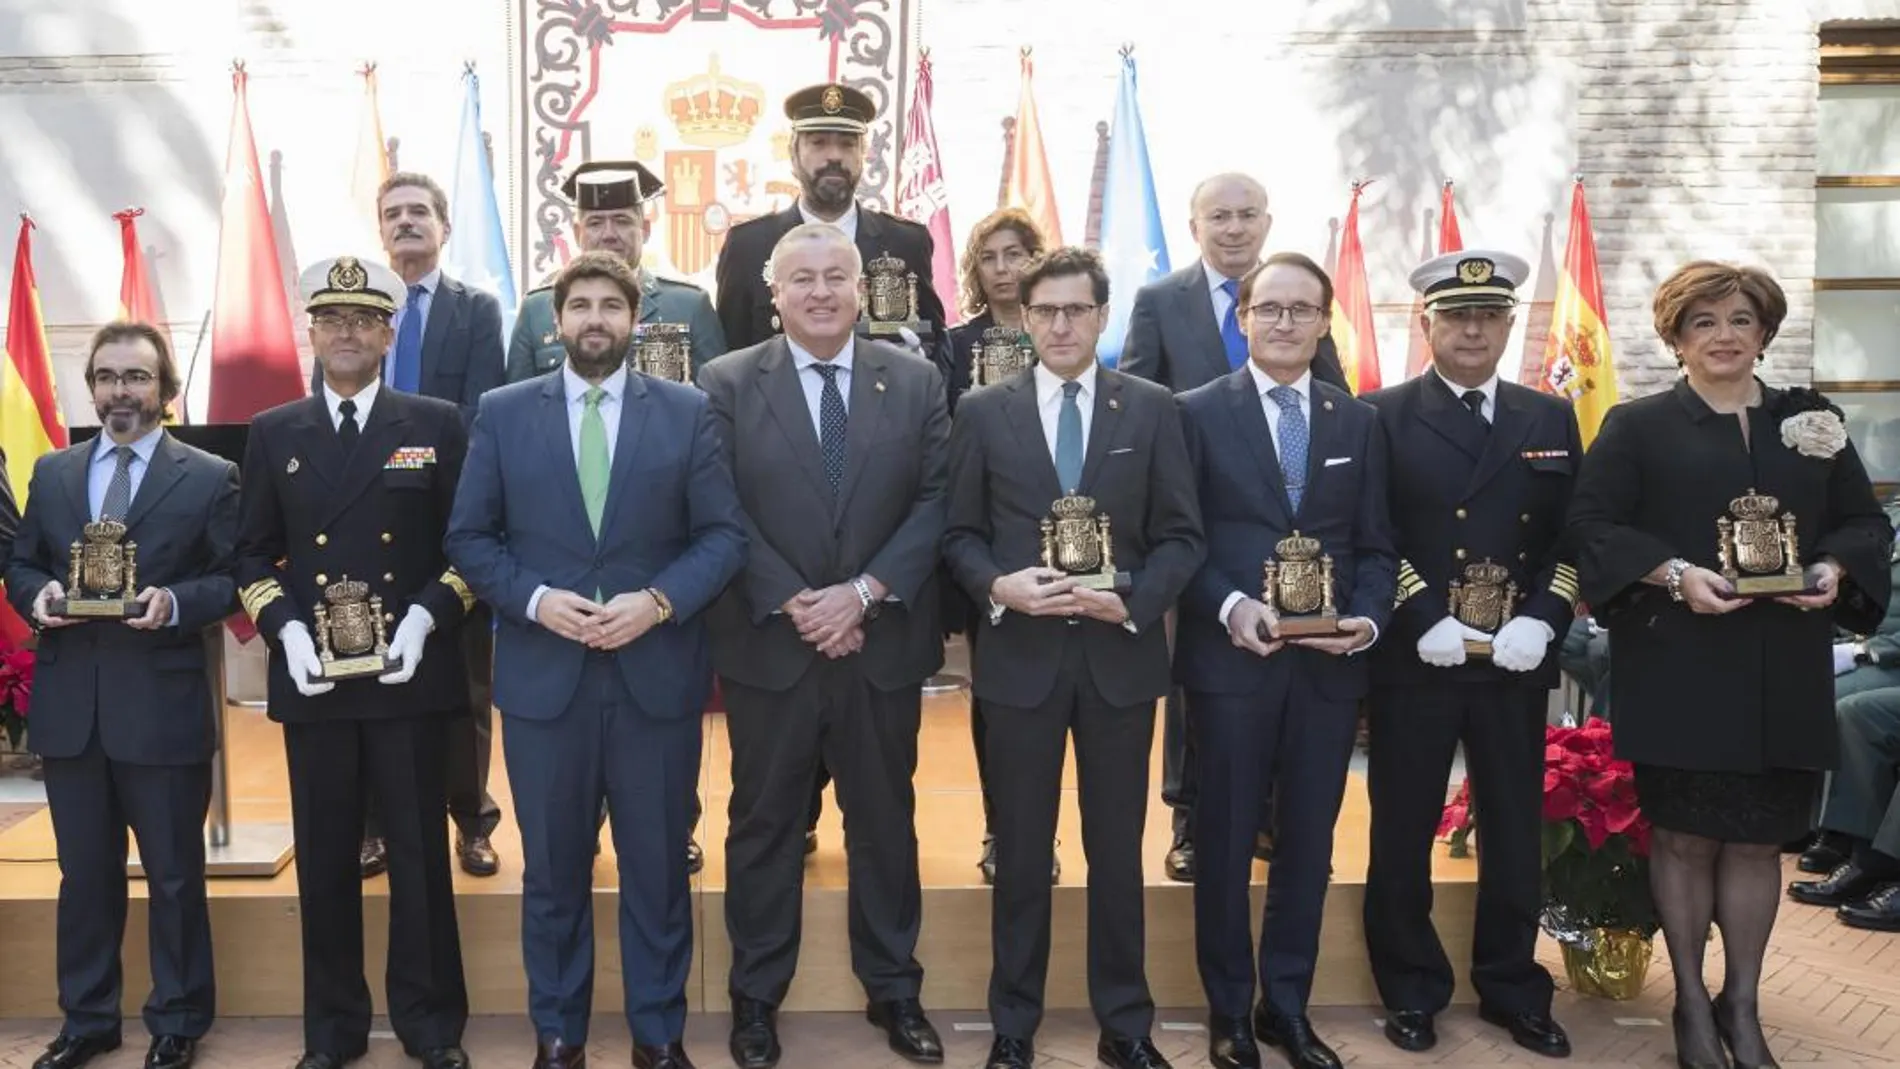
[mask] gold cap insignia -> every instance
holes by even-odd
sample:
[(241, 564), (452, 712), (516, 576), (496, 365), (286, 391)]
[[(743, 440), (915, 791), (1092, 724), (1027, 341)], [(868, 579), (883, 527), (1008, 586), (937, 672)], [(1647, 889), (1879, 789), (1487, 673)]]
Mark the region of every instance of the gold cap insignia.
[(1471, 258), (1460, 261), (1457, 268), (1460, 281), (1467, 285), (1481, 285), (1490, 282), (1494, 274), (1495, 266), (1491, 260), (1480, 258)]
[(822, 94), (820, 103), (823, 110), (828, 114), (836, 115), (842, 110), (844, 101), (842, 90), (834, 85), (826, 87)]
[(368, 281), (368, 273), (357, 259), (351, 256), (343, 256), (336, 259), (331, 266), (328, 277), (329, 289), (351, 292), (357, 292), (366, 288)]

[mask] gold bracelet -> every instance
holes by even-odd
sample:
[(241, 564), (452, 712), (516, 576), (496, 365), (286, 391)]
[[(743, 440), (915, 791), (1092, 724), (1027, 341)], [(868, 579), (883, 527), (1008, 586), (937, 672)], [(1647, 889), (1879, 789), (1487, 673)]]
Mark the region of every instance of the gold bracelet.
[(655, 587), (649, 587), (644, 590), (656, 603), (659, 613), (658, 622), (663, 623), (673, 618), (674, 614), (673, 606), (665, 594)]

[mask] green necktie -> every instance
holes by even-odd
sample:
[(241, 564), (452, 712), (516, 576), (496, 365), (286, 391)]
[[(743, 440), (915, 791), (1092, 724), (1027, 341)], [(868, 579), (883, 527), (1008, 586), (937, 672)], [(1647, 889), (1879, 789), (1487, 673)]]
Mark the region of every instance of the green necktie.
[(580, 431), (579, 478), (586, 512), (594, 534), (598, 537), (601, 531), (609, 480), (610, 465), (604, 420), (600, 412), (601, 401), (606, 397), (606, 391), (598, 386), (588, 389), (584, 396), (584, 407)]

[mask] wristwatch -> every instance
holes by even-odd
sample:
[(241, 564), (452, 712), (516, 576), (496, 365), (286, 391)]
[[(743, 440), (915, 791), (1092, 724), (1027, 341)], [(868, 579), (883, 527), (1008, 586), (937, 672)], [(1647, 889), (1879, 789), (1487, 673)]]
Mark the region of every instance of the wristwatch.
[(880, 607), (865, 579), (861, 577), (851, 579), (851, 584), (861, 601), (862, 619), (866, 622), (873, 620), (877, 617)]
[(1676, 602), (1683, 602), (1682, 581), (1684, 576), (1691, 566), (1689, 562), (1681, 558), (1675, 558), (1666, 563), (1665, 584), (1672, 600)]

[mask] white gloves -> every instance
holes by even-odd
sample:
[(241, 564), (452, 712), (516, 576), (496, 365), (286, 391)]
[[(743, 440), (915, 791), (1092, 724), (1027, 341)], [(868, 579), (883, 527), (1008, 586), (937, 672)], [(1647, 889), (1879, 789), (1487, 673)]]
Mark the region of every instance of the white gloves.
[(1486, 642), (1493, 640), (1490, 635), (1462, 624), (1454, 617), (1447, 615), (1420, 637), (1417, 644), (1418, 657), (1425, 664), (1437, 667), (1452, 667), (1464, 664), (1466, 660), (1465, 641)]
[(300, 694), (306, 697), (313, 697), (334, 690), (335, 682), (321, 681), (322, 664), (307, 626), (302, 621), (292, 620), (284, 625), (278, 635), (285, 657), (287, 673)]
[(426, 638), (436, 627), (432, 615), (420, 605), (411, 605), (389, 643), (388, 657), (397, 665), (377, 678), (383, 684), (400, 684), (408, 682), (414, 675), (423, 656)]
[(1549, 625), (1537, 618), (1518, 616), (1512, 618), (1500, 629), (1492, 640), (1492, 662), (1498, 666), (1512, 672), (1527, 672), (1535, 670), (1543, 661), (1555, 634)]
[(903, 347), (918, 357), (927, 358), (921, 339), (914, 331), (907, 327), (900, 327), (898, 334)]
[(1837, 676), (1846, 674), (1854, 670), (1857, 665), (1856, 656), (1856, 643), (1835, 643), (1832, 648), (1833, 672)]

